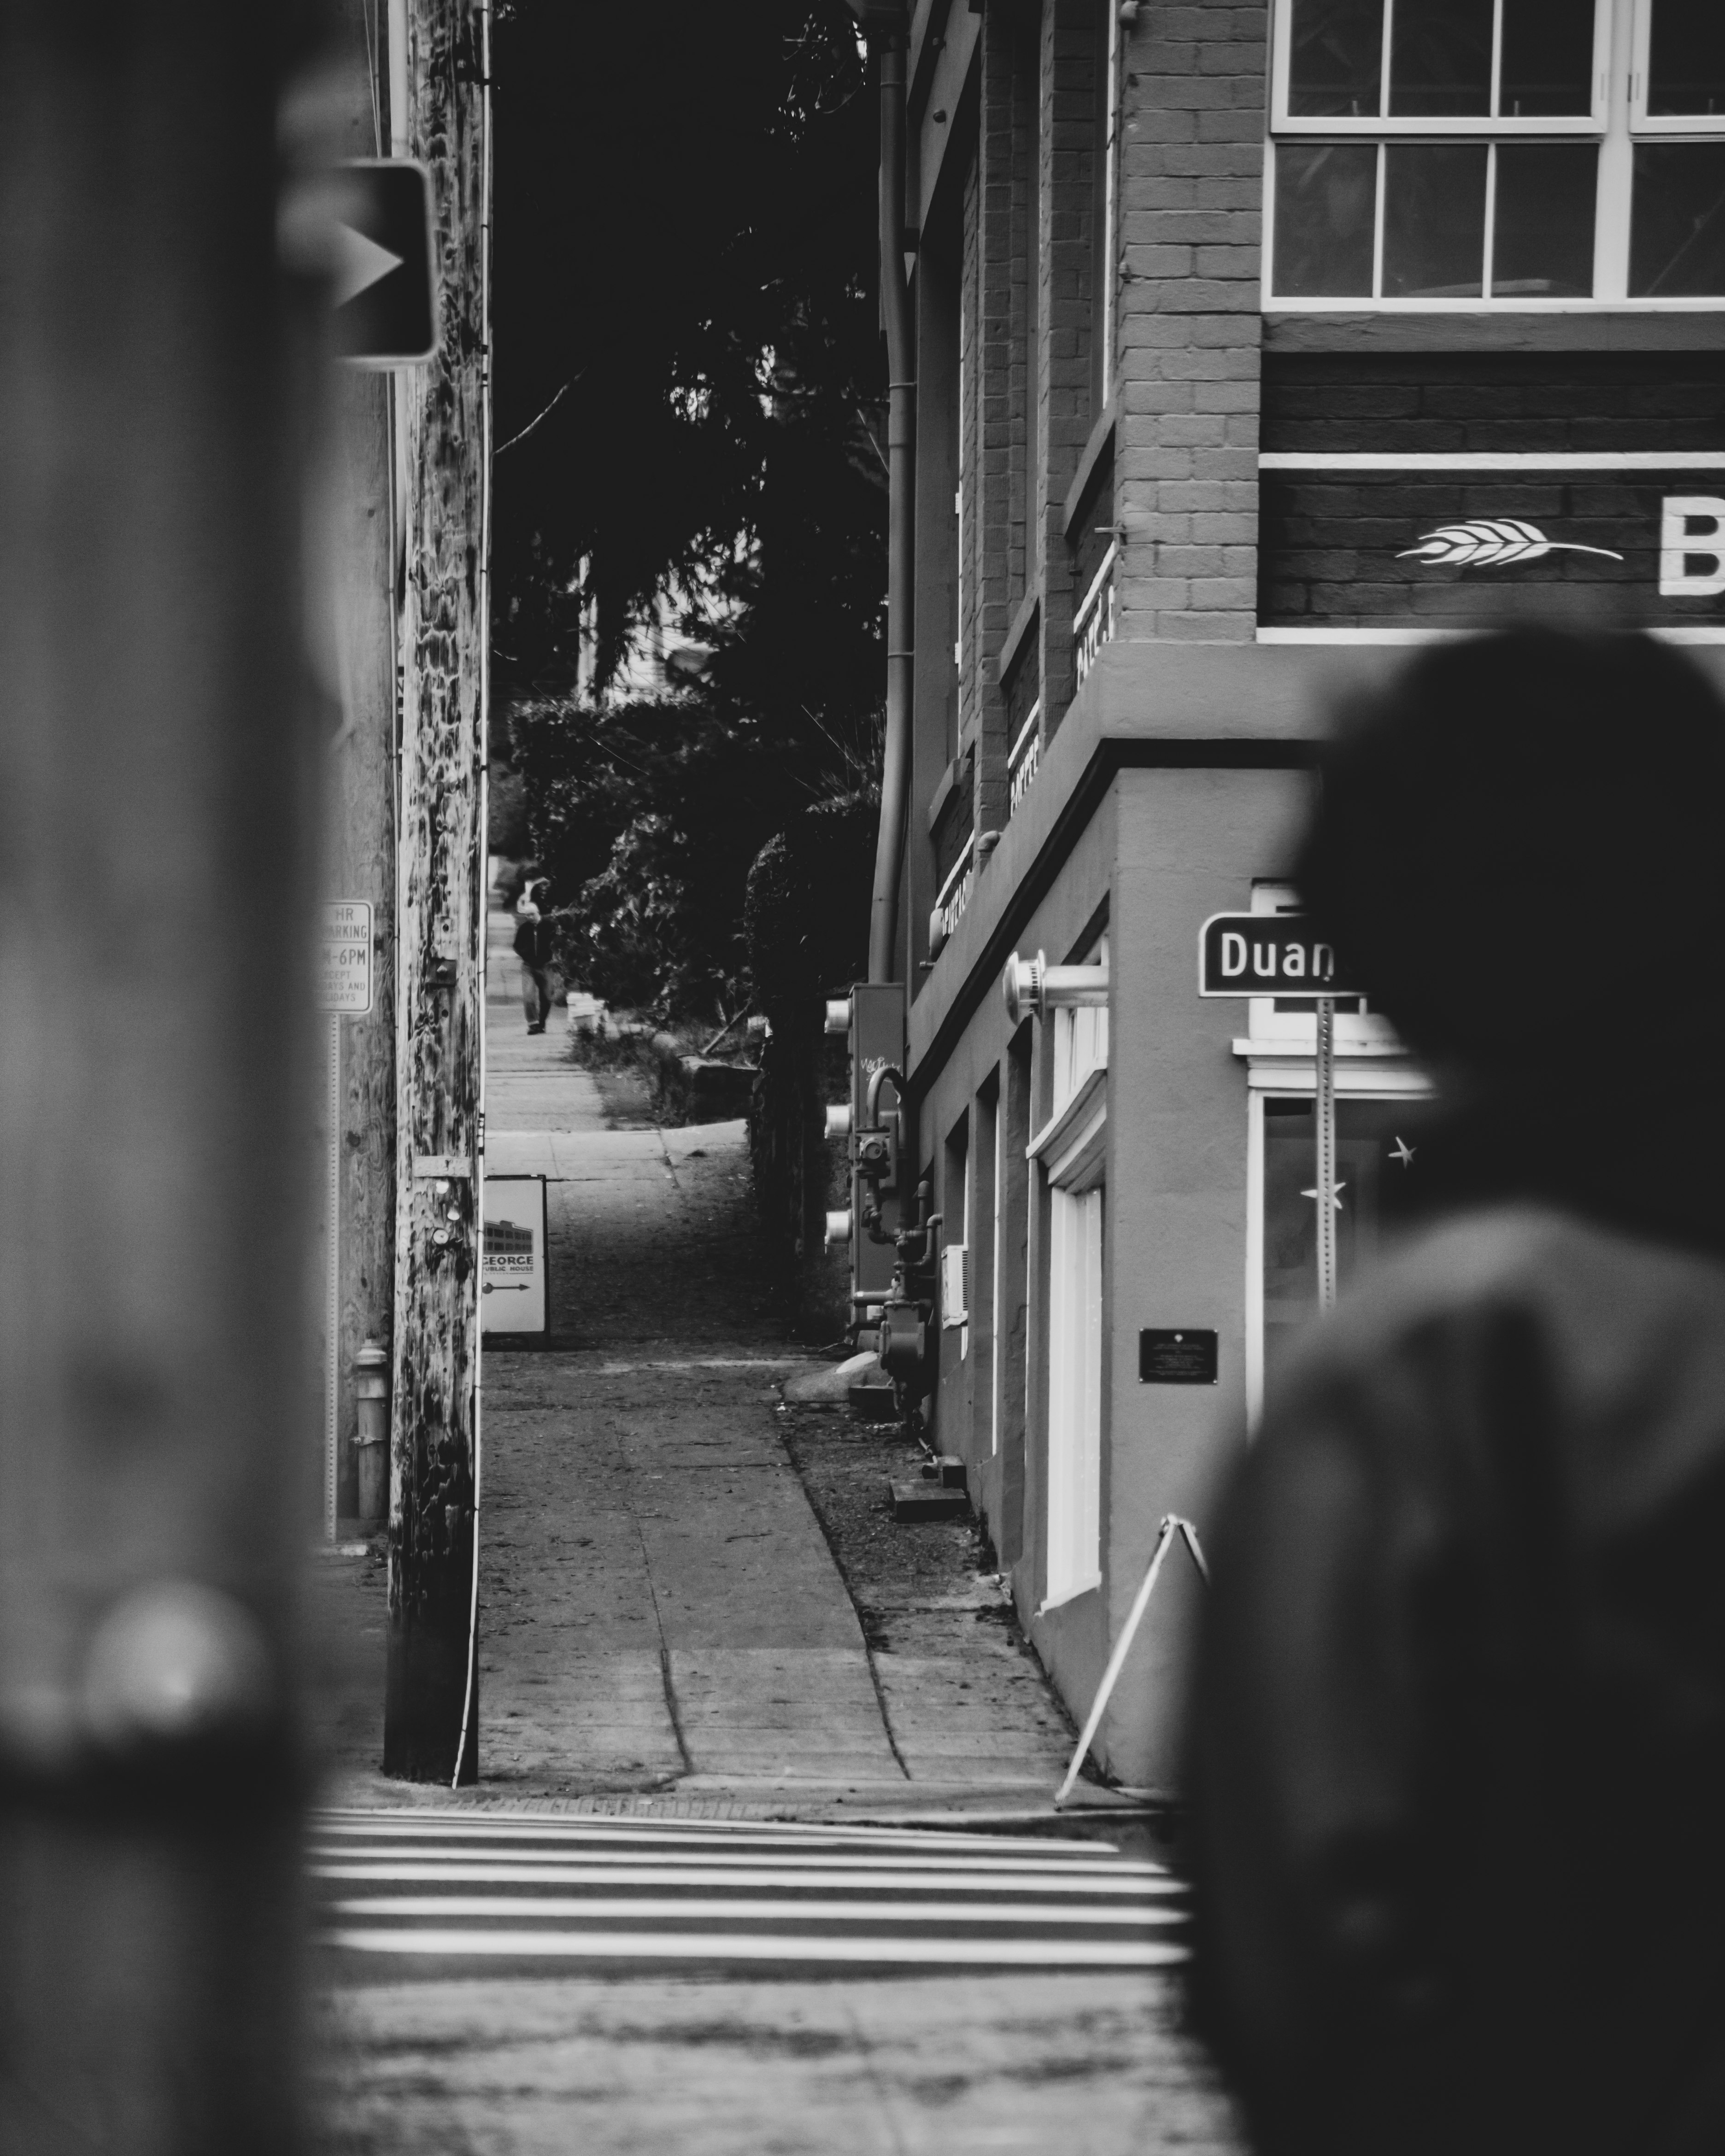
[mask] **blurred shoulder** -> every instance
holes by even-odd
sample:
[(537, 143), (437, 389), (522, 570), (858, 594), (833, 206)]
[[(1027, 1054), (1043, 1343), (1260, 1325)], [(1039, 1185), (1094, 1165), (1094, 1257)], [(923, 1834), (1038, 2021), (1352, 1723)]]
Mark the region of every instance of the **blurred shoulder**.
[(1725, 1394), (1725, 1258), (1628, 1232), (1549, 1205), (1526, 1202), (1465, 1211), (1407, 1237), (1327, 1322), (1311, 1327), (1287, 1361), (1277, 1393), (1304, 1393), (1403, 1359), (1424, 1360), (1447, 1342), (1461, 1355), (1468, 1340), (1514, 1333), (1578, 1384), (1608, 1392), (1644, 1384), (1657, 1369), (1668, 1379), (1679, 1367)]

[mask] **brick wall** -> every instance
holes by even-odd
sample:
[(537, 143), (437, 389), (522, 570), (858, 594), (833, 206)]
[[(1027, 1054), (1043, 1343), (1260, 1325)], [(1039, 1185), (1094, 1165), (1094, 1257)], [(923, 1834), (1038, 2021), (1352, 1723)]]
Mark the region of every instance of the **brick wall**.
[(1142, 7), (1135, 26), (1122, 26), (1122, 117), (1119, 189), (1122, 254), (1117, 367), (1117, 501), (1128, 533), (1117, 578), (1122, 637), (1246, 640), (1255, 633), (1260, 302), (1260, 270), (1268, 8), (1264, 0), (1193, 0), (1193, 4)]

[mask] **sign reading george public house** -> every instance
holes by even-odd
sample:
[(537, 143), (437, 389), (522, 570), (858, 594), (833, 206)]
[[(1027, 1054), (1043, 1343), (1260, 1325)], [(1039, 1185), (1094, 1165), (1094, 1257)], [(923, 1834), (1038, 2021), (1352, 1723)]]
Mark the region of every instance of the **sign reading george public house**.
[(1207, 998), (1271, 997), (1282, 999), (1356, 997), (1363, 991), (1344, 981), (1332, 944), (1315, 936), (1306, 916), (1291, 912), (1275, 914), (1227, 913), (1213, 916), (1203, 924), (1199, 942), (1199, 995)]

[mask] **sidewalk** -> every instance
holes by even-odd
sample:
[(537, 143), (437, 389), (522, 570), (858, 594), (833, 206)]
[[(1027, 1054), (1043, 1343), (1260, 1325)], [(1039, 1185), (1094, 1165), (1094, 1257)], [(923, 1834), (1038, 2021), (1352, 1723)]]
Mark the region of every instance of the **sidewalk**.
[[(552, 1327), (547, 1343), (488, 1345), (484, 1364), (480, 1604), (480, 1786), (461, 1801), (632, 1802), (672, 1810), (1042, 1810), (1064, 1768), (1071, 1737), (1038, 1667), (1003, 1630), (999, 1593), (978, 1571), (968, 1527), (894, 1527), (885, 1514), (891, 1435), (780, 1405), (779, 1383), (810, 1359), (778, 1322), (751, 1204), (745, 1126), (738, 1122), (670, 1130), (610, 1128), (593, 1077), (569, 1065), (560, 1013), (545, 1035), (526, 1034), (502, 916), (493, 916), (487, 1084), (487, 1169), (547, 1176)], [(334, 1800), (412, 1802), (414, 1793), (381, 1778), (381, 1562), (330, 1560), (325, 1587), (347, 1606), (357, 1666), (376, 1657), (341, 1722)], [(882, 1548), (870, 1578), (847, 1584), (834, 1548), (850, 1569), (861, 1545)], [(883, 1521), (859, 1537), (845, 1521), (875, 1500)]]

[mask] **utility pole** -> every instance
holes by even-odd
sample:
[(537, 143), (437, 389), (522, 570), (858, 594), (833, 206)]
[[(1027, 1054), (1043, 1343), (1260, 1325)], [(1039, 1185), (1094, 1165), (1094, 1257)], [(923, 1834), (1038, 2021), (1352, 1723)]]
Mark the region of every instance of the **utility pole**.
[(393, 77), (404, 85), (405, 146), (433, 174), (435, 258), (442, 307), (439, 353), (429, 365), (403, 377), (398, 404), (407, 491), (398, 901), (397, 1200), (385, 1772), (408, 1779), (463, 1782), (477, 1779), (477, 1569), (481, 1135), (485, 909), (484, 782), (489, 490), (488, 10), (479, 0), (396, 0), (390, 11)]
[(294, 1953), (302, 1779), (294, 1753), (290, 1610), (309, 1520), (304, 1108), (308, 1092), (313, 762), (300, 558), (311, 342), (278, 257), (278, 126), (285, 72), (310, 56), (309, 10), (293, 0), (165, 0), (126, 7), (7, 8), (0, 13), (0, 2147), (269, 2156), (295, 2147)]
[[(370, 1014), (327, 1021), (336, 1043), (335, 1131), (336, 1320), (326, 1374), (339, 1445), (337, 1515), (352, 1516), (359, 1507), (352, 1438), (357, 1421), (354, 1363), (368, 1337), (386, 1343), (392, 1338), (395, 1232), (395, 1052), (396, 568), (390, 376), (383, 372), (342, 366), (335, 371), (332, 434), (338, 451), (333, 590), (341, 719), (326, 760), (325, 829), (329, 835), (323, 884), (327, 900), (368, 907), (372, 933)], [(347, 158), (374, 159), (390, 154), (387, 68), (373, 0), (340, 0), (339, 153)]]

